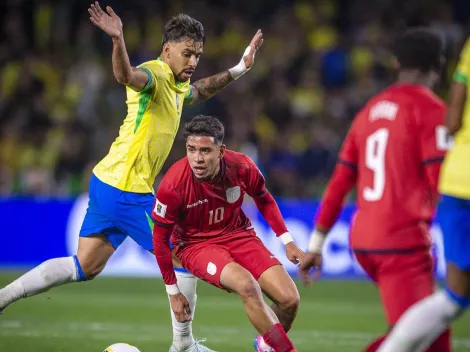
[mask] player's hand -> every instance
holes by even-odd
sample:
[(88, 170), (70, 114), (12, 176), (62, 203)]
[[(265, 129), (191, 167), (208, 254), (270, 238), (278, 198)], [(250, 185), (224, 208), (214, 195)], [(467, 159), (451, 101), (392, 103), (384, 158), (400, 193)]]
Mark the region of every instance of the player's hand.
[(285, 247), (286, 253), (287, 258), (294, 264), (298, 264), (303, 261), (305, 254), (294, 242), (289, 242), (291, 243), (287, 243)]
[(96, 0), (95, 3), (90, 5), (88, 11), (90, 15), (90, 19), (93, 24), (101, 29), (109, 35), (114, 38), (116, 38), (122, 35), (122, 24), (121, 20), (115, 13), (109, 5), (106, 8), (107, 13), (104, 12)]
[(185, 296), (181, 293), (179, 293), (175, 295), (169, 295), (170, 300), (170, 304), (173, 311), (178, 322), (182, 323), (187, 322), (192, 320), (191, 313), (191, 311), (189, 303)]
[(322, 261), (322, 257), (321, 253), (314, 253), (308, 252), (304, 257), (299, 266), (299, 274), (303, 282), (308, 285), (312, 282), (312, 278), (310, 275), (310, 270), (314, 267), (315, 271), (313, 275), (313, 279), (319, 279), (321, 272)]
[(259, 29), (251, 41), (249, 45), (250, 49), (247, 55), (243, 57), (244, 62), (246, 67), (246, 69), (250, 69), (253, 65), (256, 51), (260, 48), (263, 42), (263, 35), (261, 29)]

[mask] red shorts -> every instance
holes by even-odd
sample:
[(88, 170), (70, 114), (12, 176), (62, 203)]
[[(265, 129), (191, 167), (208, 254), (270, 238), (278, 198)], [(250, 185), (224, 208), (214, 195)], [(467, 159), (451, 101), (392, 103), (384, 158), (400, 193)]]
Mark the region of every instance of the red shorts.
[(181, 260), (182, 264), (187, 270), (200, 279), (205, 281), (217, 287), (224, 289), (220, 283), (220, 276), (223, 269), (226, 265), (232, 262), (236, 262), (252, 274), (256, 281), (268, 269), (273, 266), (281, 264), (279, 260), (268, 250), (257, 236), (253, 230), (249, 231), (238, 233), (221, 241), (213, 242), (205, 242), (194, 245), (190, 245), (177, 251), (176, 256)]
[(359, 263), (373, 280), (377, 284), (386, 316), (389, 325), (394, 325), (400, 317), (410, 306), (433, 293), (435, 289), (435, 284), (433, 272), (433, 260), (429, 249), (424, 248), (398, 252), (386, 253), (355, 251), (355, 255)]

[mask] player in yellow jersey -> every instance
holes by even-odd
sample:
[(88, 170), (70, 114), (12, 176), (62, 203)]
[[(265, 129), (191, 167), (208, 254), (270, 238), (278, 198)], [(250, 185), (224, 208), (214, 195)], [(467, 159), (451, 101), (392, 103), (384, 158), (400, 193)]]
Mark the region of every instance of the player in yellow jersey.
[[(438, 218), (442, 229), (445, 255), (447, 263), (447, 284), (444, 290), (439, 291), (411, 307), (401, 318), (379, 351), (384, 352), (401, 352), (422, 351), (428, 346), (459, 316), (470, 307), (470, 88), (470, 37), (466, 43), (460, 57), (451, 88), (446, 123), (449, 133), (454, 136), (454, 141), (447, 154), (440, 173), (439, 188), (441, 199), (438, 208)], [(441, 138), (442, 147), (446, 146), (446, 141)]]
[[(117, 138), (112, 145), (107, 156), (94, 168), (89, 190), (89, 205), (80, 233), (78, 251), (76, 256), (48, 260), (4, 288), (0, 290), (0, 311), (18, 299), (44, 292), (53, 287), (68, 283), (93, 279), (102, 271), (109, 259), (128, 235), (148, 251), (153, 251), (152, 240), (153, 223), (150, 217), (154, 203), (153, 184), (169, 153), (178, 130), (183, 104), (192, 104), (209, 98), (248, 71), (253, 65), (256, 52), (263, 42), (262, 33), (258, 30), (238, 64), (230, 69), (191, 84), (190, 79), (202, 54), (205, 37), (202, 23), (182, 13), (170, 19), (164, 28), (161, 55), (155, 60), (146, 62), (137, 67), (131, 67), (126, 50), (121, 20), (109, 6), (104, 12), (96, 1), (88, 10), (91, 22), (112, 37), (113, 44), (112, 61), (114, 75), (118, 82), (126, 86), (128, 111)], [(171, 310), (173, 323), (173, 343), (170, 351), (211, 351), (193, 339), (190, 321), (178, 322)], [(190, 304), (191, 313), (194, 313), (196, 301), (196, 278), (178, 267), (178, 285)], [(168, 292), (171, 300), (175, 292)]]

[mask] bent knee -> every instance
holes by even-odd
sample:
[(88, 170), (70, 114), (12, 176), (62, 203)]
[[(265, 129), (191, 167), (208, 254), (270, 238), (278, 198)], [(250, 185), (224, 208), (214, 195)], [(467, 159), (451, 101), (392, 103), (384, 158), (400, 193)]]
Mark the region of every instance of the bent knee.
[(90, 259), (86, 257), (82, 258), (81, 259), (79, 255), (77, 255), (78, 260), (82, 271), (87, 280), (92, 280), (101, 273), (104, 268), (106, 263), (101, 263), (103, 262), (91, 259)]
[(257, 297), (262, 297), (261, 290), (258, 284), (254, 278), (247, 275), (247, 276), (241, 279), (238, 283), (236, 289), (237, 294), (243, 298), (246, 299)]
[(282, 308), (288, 310), (292, 310), (297, 309), (300, 303), (300, 296), (298, 291), (294, 285), (293, 289), (283, 291), (278, 302), (278, 305)]

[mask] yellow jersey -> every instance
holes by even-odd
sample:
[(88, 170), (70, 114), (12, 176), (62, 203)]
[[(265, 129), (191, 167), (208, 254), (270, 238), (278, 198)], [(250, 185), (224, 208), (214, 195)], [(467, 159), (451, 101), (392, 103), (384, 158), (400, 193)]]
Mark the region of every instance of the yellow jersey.
[(448, 152), (440, 173), (439, 188), (440, 193), (464, 199), (470, 199), (470, 90), (468, 84), (470, 81), (470, 39), (468, 39), (460, 55), (459, 62), (453, 77), (454, 81), (467, 85), (467, 93), (465, 107), (463, 113), (462, 126), (455, 136), (453, 145)]
[(138, 193), (154, 193), (153, 184), (157, 175), (160, 171), (170, 151), (179, 127), (182, 110), (183, 102), (191, 97), (192, 93), (190, 82), (176, 82), (172, 71), (168, 65), (160, 59), (143, 63), (139, 68), (147, 72), (149, 76), (149, 80), (147, 84), (141, 91), (137, 92), (127, 87), (127, 116), (120, 128), (119, 135), (113, 143), (108, 154), (97, 164), (93, 171), (96, 176), (103, 182), (123, 191)]

